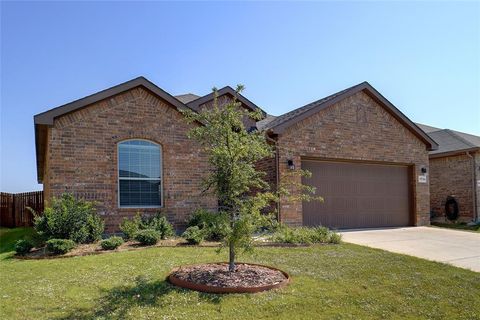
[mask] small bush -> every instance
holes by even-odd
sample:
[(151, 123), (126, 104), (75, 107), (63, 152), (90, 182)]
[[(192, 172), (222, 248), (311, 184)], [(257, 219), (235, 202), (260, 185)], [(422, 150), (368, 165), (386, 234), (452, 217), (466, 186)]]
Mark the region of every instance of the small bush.
[(174, 229), (165, 216), (158, 212), (152, 216), (145, 215), (141, 216), (138, 212), (134, 219), (125, 218), (120, 225), (120, 228), (123, 233), (125, 240), (134, 239), (137, 232), (141, 230), (152, 229), (156, 230), (159, 234), (161, 239), (165, 239), (169, 237), (174, 235)]
[(137, 232), (135, 236), (135, 239), (143, 245), (154, 245), (159, 241), (160, 237), (160, 236), (159, 232), (153, 229), (145, 229)]
[(117, 236), (113, 236), (107, 239), (103, 240), (102, 240), (100, 244), (103, 250), (114, 250), (118, 248), (118, 247), (124, 243), (123, 238)]
[(83, 200), (78, 200), (71, 194), (64, 194), (59, 198), (53, 198), (50, 206), (45, 208), (43, 216), (36, 215), (35, 220), (35, 229), (39, 235), (45, 239), (70, 239), (78, 243), (90, 243), (99, 240), (104, 229), (104, 224), (102, 220), (97, 214), (93, 203)]
[(54, 254), (64, 254), (72, 250), (75, 246), (76, 245), (74, 241), (69, 239), (51, 239), (46, 242), (46, 247), (48, 251)]
[(321, 243), (328, 243), (330, 242), (331, 234), (334, 232), (331, 232), (328, 228), (324, 227), (317, 227), (312, 229), (314, 229), (315, 234), (313, 237), (314, 242)]
[(120, 225), (120, 230), (122, 231), (125, 240), (130, 240), (135, 238), (136, 233), (140, 230), (140, 226), (142, 222), (141, 218), (139, 213), (137, 213), (135, 217), (133, 218), (134, 219), (124, 218)]
[(330, 241), (329, 242), (333, 244), (340, 244), (342, 239), (342, 235), (334, 232), (332, 232), (330, 237)]
[(182, 235), (183, 238), (190, 244), (199, 244), (204, 240), (205, 234), (204, 236), (204, 231), (197, 226), (190, 226), (192, 227), (188, 227)]
[(142, 224), (140, 228), (143, 229), (153, 229), (159, 232), (161, 239), (166, 239), (166, 238), (174, 235), (174, 231), (172, 226), (168, 221), (166, 217), (160, 213), (157, 213), (153, 216), (144, 216), (142, 219)]
[(87, 224), (88, 236), (86, 240), (86, 243), (92, 243), (100, 240), (104, 231), (104, 222), (102, 218), (98, 215), (97, 214), (93, 214), (88, 216), (87, 220)]
[(229, 219), (227, 214), (219, 212), (213, 212), (203, 209), (197, 209), (191, 216), (187, 222), (187, 227), (192, 227), (196, 226), (203, 231), (203, 235), (207, 240), (216, 241), (220, 241), (224, 239), (228, 231), (229, 225)]
[(15, 249), (16, 253), (20, 255), (24, 255), (29, 252), (31, 251), (31, 250), (34, 246), (32, 242), (28, 240), (22, 239), (24, 240), (18, 240), (15, 244)]
[(318, 227), (312, 228), (304, 227), (292, 228), (285, 226), (281, 226), (269, 239), (274, 242), (300, 244), (325, 243), (341, 243), (341, 235), (334, 232), (325, 227)]
[(261, 217), (262, 221), (260, 223), (260, 227), (258, 231), (259, 232), (264, 233), (262, 232), (271, 233), (275, 232), (280, 229), (282, 225), (281, 224), (277, 219), (275, 215), (271, 213), (267, 214), (263, 214)]
[(32, 242), (33, 246), (38, 248), (46, 246), (45, 245), (45, 243), (47, 239), (45, 239), (45, 237), (41, 235), (36, 232), (33, 232), (30, 236), (28, 240), (29, 240)]

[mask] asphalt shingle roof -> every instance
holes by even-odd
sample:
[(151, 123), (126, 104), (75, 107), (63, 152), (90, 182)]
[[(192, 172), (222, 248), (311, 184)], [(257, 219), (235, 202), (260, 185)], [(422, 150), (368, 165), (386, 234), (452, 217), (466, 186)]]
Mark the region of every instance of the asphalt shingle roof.
[(257, 129), (261, 131), (267, 128), (270, 122), (274, 121), (277, 117), (278, 116), (268, 115), (263, 119), (261, 120), (256, 123)]
[(430, 154), (438, 154), (465, 150), (477, 148), (480, 148), (480, 137), (460, 132), (447, 129), (441, 129), (436, 131), (428, 132), (428, 134), (432, 139), (438, 143), (439, 147), (438, 149), (430, 152)]
[(199, 98), (200, 98), (200, 96), (190, 93), (185, 94), (177, 95), (174, 97), (183, 103), (186, 104), (190, 102)]
[(335, 93), (329, 96), (325, 97), (321, 99), (308, 104), (302, 107), (298, 108), (279, 116), (274, 118), (267, 122), (261, 123), (262, 128), (259, 127), (257, 122), (258, 130), (264, 130), (269, 129), (275, 127), (296, 117), (324, 103), (329, 101), (346, 92), (354, 88), (363, 84), (361, 83), (356, 85)]
[(439, 128), (423, 124), (417, 123), (415, 124), (422, 129), (425, 133), (429, 133), (430, 132), (442, 130), (443, 129)]

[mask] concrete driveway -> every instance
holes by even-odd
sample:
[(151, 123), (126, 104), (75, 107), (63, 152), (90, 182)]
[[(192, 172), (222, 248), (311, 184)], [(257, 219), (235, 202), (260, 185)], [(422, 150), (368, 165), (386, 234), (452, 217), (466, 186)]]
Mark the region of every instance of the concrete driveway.
[(480, 272), (480, 233), (462, 231), (430, 227), (408, 227), (406, 228), (370, 229), (341, 231), (344, 241), (352, 243), (404, 254), (426, 259), (450, 264), (455, 266)]

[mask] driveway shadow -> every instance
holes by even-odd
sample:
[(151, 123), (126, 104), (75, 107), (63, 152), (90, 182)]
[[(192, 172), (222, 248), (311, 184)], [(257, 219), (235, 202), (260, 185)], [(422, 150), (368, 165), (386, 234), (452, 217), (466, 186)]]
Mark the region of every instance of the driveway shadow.
[[(76, 319), (80, 320), (93, 319), (123, 319), (127, 318), (130, 310), (136, 307), (161, 307), (167, 305), (167, 296), (173, 292), (177, 292), (186, 294), (192, 291), (173, 286), (167, 280), (148, 281), (142, 277), (137, 277), (133, 286), (119, 286), (105, 291), (105, 294), (100, 298), (98, 303), (95, 307), (88, 309), (79, 309), (73, 310), (67, 315), (55, 319)], [(199, 299), (214, 304), (219, 304), (222, 299), (221, 295), (202, 293), (198, 292)]]

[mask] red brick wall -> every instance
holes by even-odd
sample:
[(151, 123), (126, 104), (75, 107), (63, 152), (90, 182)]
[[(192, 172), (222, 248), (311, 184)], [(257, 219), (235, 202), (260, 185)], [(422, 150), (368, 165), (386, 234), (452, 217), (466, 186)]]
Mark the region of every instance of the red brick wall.
[[(95, 200), (98, 204), (98, 210), (105, 218), (107, 232), (117, 231), (122, 218), (136, 214), (136, 209), (118, 208), (117, 169), (117, 143), (122, 140), (136, 138), (147, 139), (162, 145), (163, 167), (163, 184), (164, 206), (161, 210), (176, 227), (182, 227), (187, 216), (198, 207), (211, 208), (216, 207), (216, 200), (212, 197), (201, 195), (201, 179), (208, 170), (207, 158), (200, 151), (198, 145), (185, 135), (191, 126), (186, 123), (184, 117), (175, 109), (146, 90), (139, 87), (75, 112), (56, 119), (53, 127), (49, 129), (46, 166), (44, 185), (47, 197), (57, 196), (64, 192), (71, 192), (88, 200)], [(141, 212), (154, 212), (158, 209), (138, 209)]]
[(480, 151), (475, 152), (475, 167), (476, 173), (475, 171), (475, 176), (476, 182), (475, 180), (476, 200), (476, 221), (480, 223)]
[(261, 171), (265, 173), (265, 175), (263, 179), (265, 181), (271, 186), (272, 190), (275, 190), (277, 181), (275, 180), (277, 179), (276, 174), (276, 159), (275, 157), (271, 157), (269, 158), (265, 158), (258, 162), (256, 166), (257, 171)]
[(431, 208), (437, 217), (445, 217), (445, 204), (447, 196), (452, 195), (456, 198), (459, 205), (460, 220), (471, 221), (474, 215), (474, 202), (472, 173), (473, 167), (471, 158), (465, 154), (461, 155), (430, 159), (430, 196)]
[[(421, 166), (425, 166), (428, 171), (428, 154), (425, 144), (394, 118), (384, 109), (363, 92), (359, 92), (292, 126), (278, 137), (278, 143), (280, 179), (288, 172), (287, 159), (293, 159), (296, 168), (301, 168), (301, 157), (312, 157), (336, 159), (346, 159), (372, 161), (381, 161), (405, 164), (411, 164), (415, 169), (414, 197), (416, 218), (415, 225), (429, 225), (429, 183), (418, 183), (416, 176), (420, 175)], [(284, 199), (280, 207), (280, 216), (283, 221), (291, 225), (302, 225), (302, 202), (289, 202)], [(299, 177), (297, 182), (301, 182)]]

